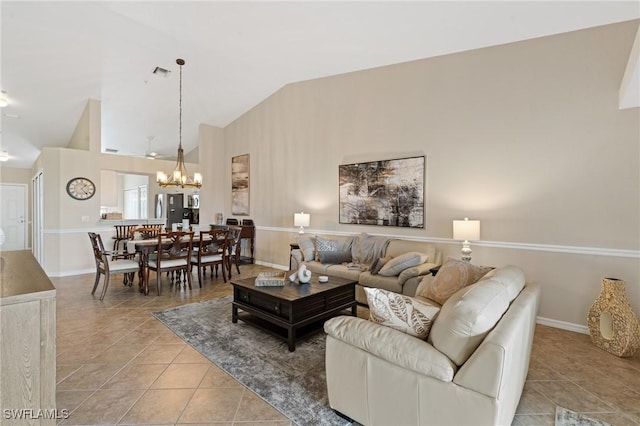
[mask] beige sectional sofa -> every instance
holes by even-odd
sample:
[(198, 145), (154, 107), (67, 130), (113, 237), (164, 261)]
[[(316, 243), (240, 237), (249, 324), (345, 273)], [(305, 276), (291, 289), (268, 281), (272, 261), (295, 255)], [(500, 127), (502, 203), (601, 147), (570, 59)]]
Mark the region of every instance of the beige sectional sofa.
[[(333, 409), (365, 425), (511, 425), (519, 401), (527, 374), (540, 296), (539, 286), (526, 284), (523, 272), (518, 267), (508, 266), (493, 271), (476, 283), (462, 288), (447, 299), (434, 319), (427, 340), (418, 338), (396, 329), (357, 317), (341, 316), (327, 321), (326, 369), (329, 402)], [(439, 307), (437, 303), (419, 296), (413, 299)], [(422, 294), (421, 290), (432, 278), (423, 279), (415, 294)]]
[[(298, 237), (299, 249), (291, 250), (292, 269), (297, 270), (301, 264), (305, 264), (312, 273), (322, 275), (330, 275), (353, 279), (358, 281), (356, 288), (356, 300), (361, 304), (367, 304), (367, 299), (362, 287), (372, 287), (379, 288), (410, 296), (414, 296), (423, 277), (431, 274), (430, 270), (442, 263), (442, 255), (432, 243), (362, 234), (355, 236), (331, 235), (306, 235)], [(373, 261), (380, 257), (397, 257), (411, 251), (426, 254), (426, 261), (418, 265), (404, 269), (398, 275), (390, 276), (385, 276), (378, 274), (373, 275), (369, 269)], [(346, 262), (322, 262), (318, 256), (316, 241), (317, 237), (336, 242), (336, 251), (340, 252), (359, 253), (362, 259), (352, 258)], [(352, 269), (347, 265), (355, 261), (359, 261), (360, 268)], [(365, 253), (357, 247), (363, 247), (367, 250), (374, 251), (379, 249), (377, 253)]]

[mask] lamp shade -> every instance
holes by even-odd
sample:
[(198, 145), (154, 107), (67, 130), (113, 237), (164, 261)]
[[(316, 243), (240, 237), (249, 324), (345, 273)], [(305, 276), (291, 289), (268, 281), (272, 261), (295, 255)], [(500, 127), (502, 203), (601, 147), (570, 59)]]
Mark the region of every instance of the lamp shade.
[(472, 241), (480, 239), (480, 220), (469, 220), (467, 217), (463, 220), (453, 220), (453, 239), (458, 240)]
[(301, 212), (302, 213), (295, 213), (294, 216), (294, 226), (299, 226), (308, 227), (310, 223), (310, 214)]

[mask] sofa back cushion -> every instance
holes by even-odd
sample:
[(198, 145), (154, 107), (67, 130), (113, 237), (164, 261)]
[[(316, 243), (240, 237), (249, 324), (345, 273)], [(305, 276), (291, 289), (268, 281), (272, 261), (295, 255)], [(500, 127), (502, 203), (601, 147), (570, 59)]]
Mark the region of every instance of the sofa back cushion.
[(496, 325), (509, 306), (510, 301), (507, 289), (503, 284), (491, 278), (461, 289), (448, 299), (444, 304), (432, 327), (429, 337), (429, 342), (437, 349), (459, 366), (464, 363), (480, 344), (489, 331)]
[(408, 252), (420, 252), (426, 254), (428, 257), (428, 262), (437, 264), (441, 264), (441, 257), (435, 246), (431, 243), (426, 242), (398, 239), (394, 239), (389, 242), (389, 244), (383, 256), (388, 256), (397, 257)]
[(493, 270), (490, 274), (485, 275), (482, 279), (492, 279), (497, 282), (498, 282), (504, 286), (508, 293), (509, 301), (513, 301), (518, 295), (524, 287), (525, 283), (525, 274), (520, 268), (511, 265), (510, 265)]
[(491, 267), (480, 266), (461, 260), (449, 257), (442, 265), (438, 271), (435, 278), (426, 286), (420, 295), (426, 298), (431, 299), (440, 304), (444, 304), (446, 300), (462, 288), (475, 283), (480, 280), (483, 276), (492, 270)]
[(379, 274), (383, 276), (397, 276), (406, 269), (425, 263), (428, 259), (428, 255), (420, 252), (408, 252), (393, 258), (384, 264), (384, 266), (379, 270)]
[(295, 238), (298, 244), (302, 255), (302, 260), (306, 262), (310, 262), (318, 259), (318, 251), (336, 251), (343, 252), (348, 251), (350, 252), (354, 237), (350, 236), (346, 236), (332, 235), (324, 237), (322, 236), (306, 234), (300, 234)]

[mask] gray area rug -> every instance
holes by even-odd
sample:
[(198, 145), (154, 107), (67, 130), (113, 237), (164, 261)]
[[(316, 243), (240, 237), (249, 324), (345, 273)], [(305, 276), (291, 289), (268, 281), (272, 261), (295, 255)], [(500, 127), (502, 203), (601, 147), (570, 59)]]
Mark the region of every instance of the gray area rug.
[(590, 418), (586, 416), (567, 409), (559, 406), (556, 407), (555, 425), (558, 426), (611, 426), (610, 424), (602, 421)]
[(169, 309), (152, 314), (176, 334), (218, 366), (281, 412), (298, 425), (346, 425), (351, 424), (333, 412), (328, 403), (324, 359), (326, 337), (322, 331), (299, 341), (294, 352), (289, 352), (286, 342), (241, 321), (236, 324), (231, 323), (231, 296), (220, 298)]

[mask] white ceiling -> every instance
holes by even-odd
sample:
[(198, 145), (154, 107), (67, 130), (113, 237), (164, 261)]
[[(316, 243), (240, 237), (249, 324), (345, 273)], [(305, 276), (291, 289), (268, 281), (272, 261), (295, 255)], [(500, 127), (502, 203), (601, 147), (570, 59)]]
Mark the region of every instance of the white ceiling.
[[(288, 83), (559, 33), (640, 18), (639, 1), (505, 2), (432, 2), (220, 2), (206, 1), (114, 2), (92, 1), (58, 2), (4, 1), (0, 2), (1, 24), (1, 88), (12, 103), (2, 110), (2, 148), (12, 157), (6, 166), (29, 168), (43, 147), (67, 145), (89, 97), (102, 101), (102, 149), (115, 148), (121, 153), (143, 155), (150, 149), (174, 157), (178, 138), (178, 57), (186, 60), (183, 70), (183, 146), (187, 152), (196, 147), (199, 122), (223, 127)], [(173, 71), (165, 78), (151, 74), (156, 65)]]

